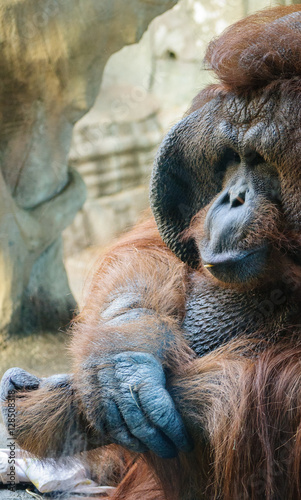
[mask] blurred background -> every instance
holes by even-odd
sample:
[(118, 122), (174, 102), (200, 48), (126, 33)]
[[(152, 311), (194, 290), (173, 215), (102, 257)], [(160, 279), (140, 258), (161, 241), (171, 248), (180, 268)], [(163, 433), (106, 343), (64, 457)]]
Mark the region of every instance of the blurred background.
[[(214, 81), (214, 77), (202, 66), (207, 43), (229, 25), (251, 13), (268, 6), (293, 3), (252, 0), (179, 0), (174, 7), (154, 19), (148, 26), (139, 43), (125, 46), (113, 54), (106, 63), (99, 91), (93, 106), (76, 124), (73, 131), (71, 148), (68, 161), (70, 166), (80, 173), (87, 187), (87, 199), (75, 216), (73, 221), (63, 232), (63, 258), (71, 291), (79, 307), (83, 304), (85, 287), (96, 260), (119, 235), (133, 226), (148, 207), (148, 186), (153, 160), (157, 149), (164, 135), (182, 116), (196, 94), (207, 84)], [(12, 336), (5, 340), (0, 355), (0, 375), (10, 366), (19, 366), (39, 375), (44, 375), (69, 370), (68, 356), (64, 349), (68, 335), (43, 327), (40, 331), (36, 328), (23, 334)], [(114, 44), (114, 36), (120, 36), (113, 29), (109, 43)], [(77, 50), (88, 51), (83, 43)], [(30, 304), (35, 303), (34, 294), (30, 295)], [(9, 181), (2, 166), (7, 186)], [(56, 282), (53, 273), (48, 279)], [(16, 187), (12, 194), (17, 198)]]

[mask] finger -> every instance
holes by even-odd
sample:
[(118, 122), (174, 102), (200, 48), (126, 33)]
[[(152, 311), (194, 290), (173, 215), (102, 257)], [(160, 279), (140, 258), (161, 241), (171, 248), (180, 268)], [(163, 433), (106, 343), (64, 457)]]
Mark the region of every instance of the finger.
[(176, 409), (172, 399), (167, 390), (160, 386), (152, 386), (145, 384), (139, 388), (139, 398), (142, 408), (147, 415), (150, 421), (157, 427), (173, 442), (177, 449), (184, 451), (191, 451), (192, 447), (192, 443), (187, 433), (181, 417)]
[(49, 377), (41, 379), (41, 387), (47, 387), (50, 389), (71, 389), (72, 382), (72, 378), (70, 375), (66, 374), (56, 374), (58, 375), (53, 375)]
[(142, 453), (147, 451), (146, 446), (138, 439), (131, 434), (123, 419), (119, 410), (115, 402), (114, 401), (110, 401), (106, 403), (106, 407), (107, 421), (106, 425), (107, 431), (111, 438), (114, 443), (121, 445), (133, 451)]
[(24, 370), (19, 368), (11, 368), (5, 372), (2, 378), (0, 388), (0, 400), (5, 402), (10, 391), (35, 390), (39, 388), (40, 383), (40, 379), (30, 374)]
[(163, 458), (172, 458), (177, 455), (177, 451), (175, 447), (168, 438), (163, 435), (160, 430), (156, 428), (152, 425), (139, 407), (137, 400), (133, 396), (132, 391), (126, 391), (117, 402), (118, 407), (125, 422), (131, 434), (132, 434), (142, 442), (147, 448)]

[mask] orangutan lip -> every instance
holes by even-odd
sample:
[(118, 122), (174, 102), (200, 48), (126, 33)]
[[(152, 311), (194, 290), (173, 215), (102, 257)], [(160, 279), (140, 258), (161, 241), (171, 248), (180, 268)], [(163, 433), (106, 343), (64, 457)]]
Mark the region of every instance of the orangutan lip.
[(221, 265), (233, 264), (234, 263), (242, 260), (255, 254), (266, 250), (266, 246), (261, 246), (261, 247), (246, 251), (223, 252), (219, 254), (210, 253), (212, 255), (203, 255), (208, 253), (206, 252), (201, 252), (203, 266), (207, 268), (214, 267)]
[(269, 252), (269, 246), (266, 244), (259, 247), (244, 251), (240, 250), (216, 253), (206, 247), (201, 250), (201, 255), (203, 266), (208, 269), (209, 272), (220, 281), (227, 283), (245, 283), (252, 280), (256, 277), (263, 273), (264, 269), (265, 269)]

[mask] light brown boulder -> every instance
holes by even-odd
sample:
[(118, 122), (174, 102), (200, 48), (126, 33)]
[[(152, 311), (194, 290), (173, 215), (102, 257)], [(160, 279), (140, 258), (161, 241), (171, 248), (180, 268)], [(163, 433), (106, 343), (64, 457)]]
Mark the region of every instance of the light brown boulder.
[(0, 0), (0, 214), (0, 329), (2, 341), (10, 333), (18, 332), (23, 329), (43, 328), (52, 329), (67, 324), (73, 312), (75, 302), (71, 294), (62, 260), (61, 231), (70, 224), (85, 199), (85, 186), (79, 174), (69, 167), (67, 159), (74, 125), (92, 106), (98, 93), (104, 67), (110, 55), (124, 46), (138, 41), (152, 19), (174, 5), (177, 0), (29, 0)]

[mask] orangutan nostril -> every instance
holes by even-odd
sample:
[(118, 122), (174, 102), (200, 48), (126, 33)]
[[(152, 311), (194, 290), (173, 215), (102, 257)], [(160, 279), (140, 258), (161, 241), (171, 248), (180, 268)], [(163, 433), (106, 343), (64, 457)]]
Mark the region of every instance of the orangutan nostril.
[(242, 205), (245, 203), (245, 196), (243, 195), (239, 196), (236, 196), (232, 202), (230, 206), (234, 208)]

